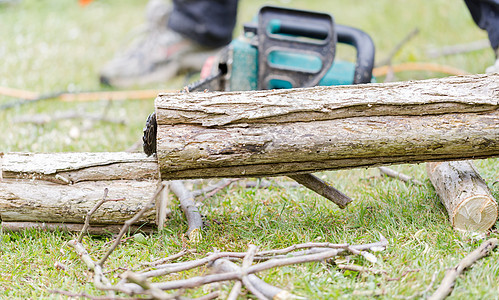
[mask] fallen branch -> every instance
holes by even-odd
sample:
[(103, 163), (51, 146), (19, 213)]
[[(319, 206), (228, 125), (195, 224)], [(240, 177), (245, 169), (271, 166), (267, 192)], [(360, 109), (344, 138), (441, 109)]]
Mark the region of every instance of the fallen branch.
[(427, 56), (430, 58), (437, 58), (441, 56), (445, 56), (452, 55), (469, 52), (485, 49), (490, 47), (490, 43), (488, 39), (482, 39), (484, 40), (479, 40), (468, 43), (441, 47), (442, 48), (431, 49), (427, 51)]
[(390, 52), (388, 56), (384, 59), (375, 65), (378, 66), (391, 65), (392, 63), (393, 57), (399, 52), (401, 48), (419, 33), (419, 28), (415, 28), (410, 32), (398, 43), (396, 45)]
[(338, 264), (337, 267), (342, 270), (347, 270), (362, 273), (371, 273), (376, 275), (381, 274), (386, 274), (387, 272), (383, 270), (376, 269), (363, 267), (358, 265), (352, 265)]
[(491, 238), (480, 245), (480, 247), (476, 249), (469, 254), (459, 263), (455, 267), (450, 269), (446, 274), (441, 284), (431, 297), (429, 297), (429, 300), (434, 300), (443, 299), (450, 295), (454, 287), (457, 277), (463, 273), (465, 269), (470, 267), (477, 261), (482, 258), (490, 254), (490, 253), (496, 246), (499, 240), (495, 238)]
[(323, 181), (316, 176), (312, 174), (296, 174), (287, 176), (306, 187), (314, 191), (320, 195), (331, 201), (343, 209), (353, 200), (329, 184)]
[(373, 76), (379, 77), (387, 75), (390, 72), (396, 72), (394, 73), (409, 71), (424, 71), (441, 73), (449, 75), (457, 76), (462, 75), (469, 75), (470, 73), (466, 71), (452, 67), (448, 66), (441, 65), (433, 63), (403, 63), (389, 66), (384, 66), (378, 67), (373, 69)]
[[(287, 291), (269, 284), (262, 280), (254, 274), (247, 275), (248, 279), (255, 288), (259, 290), (261, 294), (270, 299), (281, 299), (281, 300), (294, 298), (298, 298), (298, 296), (293, 295)], [(221, 272), (225, 273), (232, 272), (240, 272), (241, 268), (234, 263), (226, 259), (217, 259), (212, 265), (213, 269), (217, 272)], [(234, 286), (241, 282), (237, 281)], [(231, 293), (227, 299), (230, 299), (232, 292)]]
[(66, 112), (60, 112), (53, 115), (45, 114), (41, 114), (27, 115), (17, 118), (12, 122), (17, 123), (30, 123), (38, 125), (43, 125), (48, 123), (62, 120), (73, 119), (81, 119), (95, 121), (99, 121), (121, 125), (125, 125), (127, 120), (121, 119), (113, 119), (101, 114), (96, 114), (84, 113), (76, 111), (68, 111)]
[(184, 186), (183, 182), (179, 180), (175, 180), (170, 182), (170, 187), (172, 191), (177, 197), (180, 203), (180, 206), (187, 220), (188, 226), (187, 236), (193, 241), (199, 241), (201, 237), (201, 231), (203, 227), (203, 222), (201, 216), (195, 203), (193, 194)]
[(412, 177), (396, 171), (388, 167), (379, 166), (378, 168), (381, 173), (393, 178), (398, 179), (404, 182), (409, 182), (413, 183), (417, 185), (423, 185), (423, 183), (417, 180)]
[(117, 247), (120, 243), (123, 236), (128, 230), (130, 226), (140, 219), (145, 212), (153, 207), (157, 197), (162, 191), (165, 186), (164, 184), (160, 182), (159, 186), (153, 196), (145, 206), (133, 217), (125, 222), (120, 232), (116, 238), (115, 242), (112, 246), (100, 260), (99, 259), (98, 265), (102, 266), (105, 262), (109, 256)]

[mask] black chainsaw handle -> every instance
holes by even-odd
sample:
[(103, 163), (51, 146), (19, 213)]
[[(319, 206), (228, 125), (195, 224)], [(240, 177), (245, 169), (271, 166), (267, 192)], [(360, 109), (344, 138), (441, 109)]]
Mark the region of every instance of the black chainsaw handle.
[(344, 25), (336, 24), (337, 42), (348, 44), (356, 48), (357, 54), (353, 84), (370, 83), (372, 79), (372, 73), (374, 65), (375, 51), (374, 43), (368, 34), (358, 29)]

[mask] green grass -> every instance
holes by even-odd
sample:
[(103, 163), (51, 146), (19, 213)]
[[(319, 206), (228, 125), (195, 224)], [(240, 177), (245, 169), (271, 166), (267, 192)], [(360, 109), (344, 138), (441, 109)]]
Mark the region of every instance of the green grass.
[[(321, 174), (341, 190), (356, 200), (344, 211), (304, 188), (247, 189), (234, 186), (203, 202), (201, 208), (207, 222), (203, 241), (194, 246), (200, 255), (215, 249), (242, 252), (251, 242), (263, 249), (285, 247), (295, 243), (319, 241), (361, 243), (375, 241), (382, 233), (391, 244), (386, 251), (377, 254), (380, 260), (378, 268), (387, 271), (387, 276), (365, 275), (341, 271), (332, 264), (316, 263), (270, 270), (259, 275), (265, 280), (309, 299), (351, 298), (354, 291), (380, 290), (386, 293), (379, 298), (408, 297), (426, 288), (437, 271), (437, 284), (442, 278), (446, 268), (454, 265), (482, 242), (470, 236), (457, 233), (449, 226), (447, 213), (440, 203), (426, 177), (423, 165), (403, 165), (395, 168), (426, 183), (420, 187), (377, 176), (377, 169), (363, 169), (329, 172)], [(45, 1), (24, 0), (15, 5), (0, 5), (0, 86), (30, 90), (42, 93), (64, 90), (100, 90), (97, 75), (100, 66), (122, 47), (129, 31), (142, 22), (144, 2), (131, 0), (121, 1), (97, 0), (87, 7), (79, 7), (76, 1), (49, 0)], [(265, 2), (290, 7), (325, 11), (333, 14), (337, 23), (358, 27), (371, 34), (377, 49), (377, 59), (383, 59), (404, 36), (417, 26), (421, 32), (394, 58), (394, 62), (435, 62), (459, 68), (472, 73), (480, 73), (494, 61), (491, 49), (431, 60), (426, 57), (427, 48), (468, 42), (486, 38), (486, 34), (475, 26), (463, 2), (459, 1), (351, 1), (259, 1), (240, 1), (239, 29)], [(128, 148), (141, 137), (144, 121), (153, 108), (153, 99), (145, 101), (69, 103), (51, 100), (0, 111), (0, 151), (54, 152), (61, 151), (120, 151)], [(47, 292), (52, 289), (99, 294), (91, 282), (91, 276), (75, 254), (63, 244), (74, 236), (66, 233), (31, 231), (0, 234), (0, 299), (61, 298)], [(181, 211), (175, 208), (165, 230), (148, 236), (145, 244), (130, 240), (111, 255), (107, 267), (110, 271), (121, 266), (132, 267), (143, 261), (176, 253), (182, 246), (182, 236), (187, 228)], [(499, 254), (497, 250), (459, 277), (451, 299), (499, 299)], [(100, 122), (77, 134), (69, 135), (69, 131), (83, 127), (82, 119), (52, 122), (42, 126), (14, 122), (23, 115), (70, 110), (100, 113), (106, 107), (110, 116), (127, 119), (127, 125), (117, 125)], [(499, 179), (497, 159), (475, 161), (481, 173), (489, 184)], [(104, 254), (112, 237), (86, 237), (84, 241), (94, 257)], [(446, 76), (444, 74), (416, 72), (396, 74), (400, 80)], [(167, 89), (179, 89), (185, 78), (179, 77), (156, 87)], [(338, 57), (351, 57), (350, 49), (342, 47), (338, 49)], [(420, 269), (394, 281), (389, 281), (412, 269)], [(489, 186), (499, 199), (499, 184)], [(68, 267), (64, 270), (56, 269), (54, 262), (60, 262)], [(203, 295), (202, 288), (188, 293), (192, 296)], [(365, 260), (355, 258), (357, 265), (370, 266)], [(14, 99), (0, 96), (0, 105)], [(489, 236), (499, 236), (495, 230)]]

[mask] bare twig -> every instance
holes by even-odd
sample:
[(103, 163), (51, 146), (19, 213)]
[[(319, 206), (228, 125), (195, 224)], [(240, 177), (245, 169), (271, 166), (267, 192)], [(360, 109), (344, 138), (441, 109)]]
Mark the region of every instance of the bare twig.
[(400, 280), (407, 275), (411, 273), (422, 271), (419, 269), (410, 269), (405, 271), (398, 277), (391, 278), (387, 278), (386, 281), (398, 281)]
[(404, 182), (411, 182), (417, 185), (423, 185), (423, 183), (417, 180), (412, 177), (396, 171), (388, 167), (380, 166), (378, 168), (381, 173), (393, 178), (398, 179)]
[(386, 274), (387, 272), (383, 270), (376, 269), (363, 267), (358, 265), (352, 265), (338, 264), (337, 267), (342, 270), (346, 270), (353, 271), (361, 273), (371, 273), (376, 275), (379, 274)]
[(452, 55), (469, 52), (480, 50), (490, 47), (490, 42), (486, 39), (482, 39), (484, 40), (479, 40), (468, 43), (449, 46), (445, 46), (437, 49), (431, 49), (427, 51), (427, 56), (430, 58), (437, 58), (441, 56), (445, 56)]
[(415, 28), (410, 32), (398, 43), (396, 45), (390, 52), (388, 56), (384, 59), (375, 65), (378, 66), (391, 65), (394, 56), (399, 52), (402, 47), (406, 44), (419, 33), (419, 28)]
[(126, 297), (126, 298), (111, 296), (93, 296), (88, 294), (84, 292), (80, 293), (73, 293), (68, 291), (60, 290), (50, 290), (49, 293), (63, 295), (72, 298), (85, 298), (93, 300), (125, 300), (144, 299), (142, 298), (134, 298)]
[(192, 250), (184, 249), (181, 250), (181, 251), (177, 253), (164, 258), (163, 258), (150, 262), (141, 263), (142, 266), (155, 266), (159, 265), (175, 260), (193, 252)]
[(394, 65), (377, 67), (373, 69), (373, 76), (380, 77), (378, 76), (383, 76), (390, 72), (395, 72), (395, 73), (399, 72), (408, 71), (421, 71), (436, 72), (451, 75), (469, 75), (469, 72), (463, 70), (448, 66), (432, 63), (426, 63), (410, 62), (408, 63), (403, 63)]
[(329, 184), (323, 181), (314, 175), (310, 174), (296, 174), (287, 176), (303, 185), (336, 204), (342, 209), (346, 207), (353, 200)]
[(60, 112), (52, 115), (46, 114), (40, 114), (28, 115), (16, 118), (13, 123), (32, 123), (38, 125), (43, 125), (48, 123), (62, 120), (73, 119), (82, 119), (94, 121), (100, 121), (104, 122), (117, 124), (121, 125), (125, 125), (127, 121), (120, 119), (114, 119), (98, 114), (84, 113), (76, 111), (68, 111), (64, 112)]
[(213, 196), (221, 190), (229, 186), (233, 183), (241, 179), (237, 178), (224, 178), (214, 184), (192, 192), (193, 197), (198, 197), (196, 196), (204, 195), (203, 200)]
[[(253, 274), (248, 275), (248, 279), (256, 289), (257, 289), (266, 297), (272, 299), (282, 299), (280, 300), (295, 298), (300, 298), (297, 296), (292, 294), (287, 291), (269, 284), (259, 278)], [(216, 272), (236, 272), (240, 271), (240, 267), (234, 263), (226, 259), (218, 259), (213, 263), (213, 267)], [(236, 284), (241, 282), (237, 281)]]
[(238, 295), (239, 296), (242, 286), (242, 282), (240, 281), (236, 281), (233, 286), (230, 293), (229, 294), (227, 298), (227, 300), (237, 300)]
[(102, 199), (88, 212), (87, 213), (85, 220), (84, 225), (77, 239), (77, 242), (80, 243), (82, 242), (83, 236), (86, 232), (90, 224), (90, 219), (91, 217), (94, 213), (102, 204), (106, 202), (106, 200), (108, 193), (108, 188), (105, 188), (104, 190), (104, 194)]
[(398, 297), (396, 298), (401, 298), (407, 300), (411, 300), (423, 296), (431, 290), (436, 279), (437, 273), (438, 272), (434, 272), (431, 279), (430, 283), (425, 290), (422, 291), (408, 297)]
[(160, 194), (163, 189), (165, 185), (161, 181), (153, 196), (145, 206), (133, 217), (125, 222), (120, 232), (117, 237), (115, 242), (112, 246), (99, 261), (98, 265), (102, 266), (105, 262), (111, 253), (117, 248), (120, 243), (123, 236), (127, 231), (129, 227), (133, 224), (148, 210), (152, 208), (156, 200), (156, 197)]
[(178, 295), (173, 295), (166, 293), (163, 291), (151, 285), (147, 280), (147, 278), (138, 274), (128, 271), (122, 276), (129, 282), (134, 283), (138, 285), (148, 294), (154, 299), (163, 300), (176, 299)]
[(253, 261), (253, 259), (258, 248), (254, 245), (249, 245), (249, 247), (246, 255), (243, 260), (241, 270), (242, 276), (241, 281), (248, 290), (249, 291), (260, 300), (267, 300), (268, 298), (261, 293), (252, 283), (248, 278), (247, 271), (247, 270), (251, 265)]
[(190, 191), (186, 188), (181, 180), (175, 180), (170, 182), (170, 187), (173, 192), (178, 197), (182, 211), (183, 211), (188, 223), (188, 229), (187, 234), (190, 240), (197, 241), (199, 240), (201, 235), (200, 231), (203, 226), (203, 222), (200, 214), (195, 204), (194, 197)]
[(499, 240), (495, 238), (491, 238), (480, 245), (480, 247), (476, 249), (469, 254), (457, 265), (453, 268), (449, 269), (442, 281), (441, 285), (438, 288), (434, 293), (429, 299), (432, 300), (443, 299), (450, 295), (452, 291), (457, 277), (464, 272), (464, 270), (472, 265), (477, 261), (482, 258), (488, 255), (496, 246)]

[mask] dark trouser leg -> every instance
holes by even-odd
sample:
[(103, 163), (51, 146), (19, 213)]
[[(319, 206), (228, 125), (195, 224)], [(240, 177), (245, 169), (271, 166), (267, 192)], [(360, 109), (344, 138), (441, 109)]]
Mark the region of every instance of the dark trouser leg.
[(498, 55), (499, 41), (499, 0), (464, 0), (476, 24), (482, 29), (487, 31), (492, 48), (496, 51), (496, 56)]
[(232, 32), (236, 22), (238, 0), (173, 0), (173, 10), (170, 17), (168, 26), (175, 31), (193, 40), (202, 45), (210, 47), (217, 47), (227, 45), (232, 39)]

